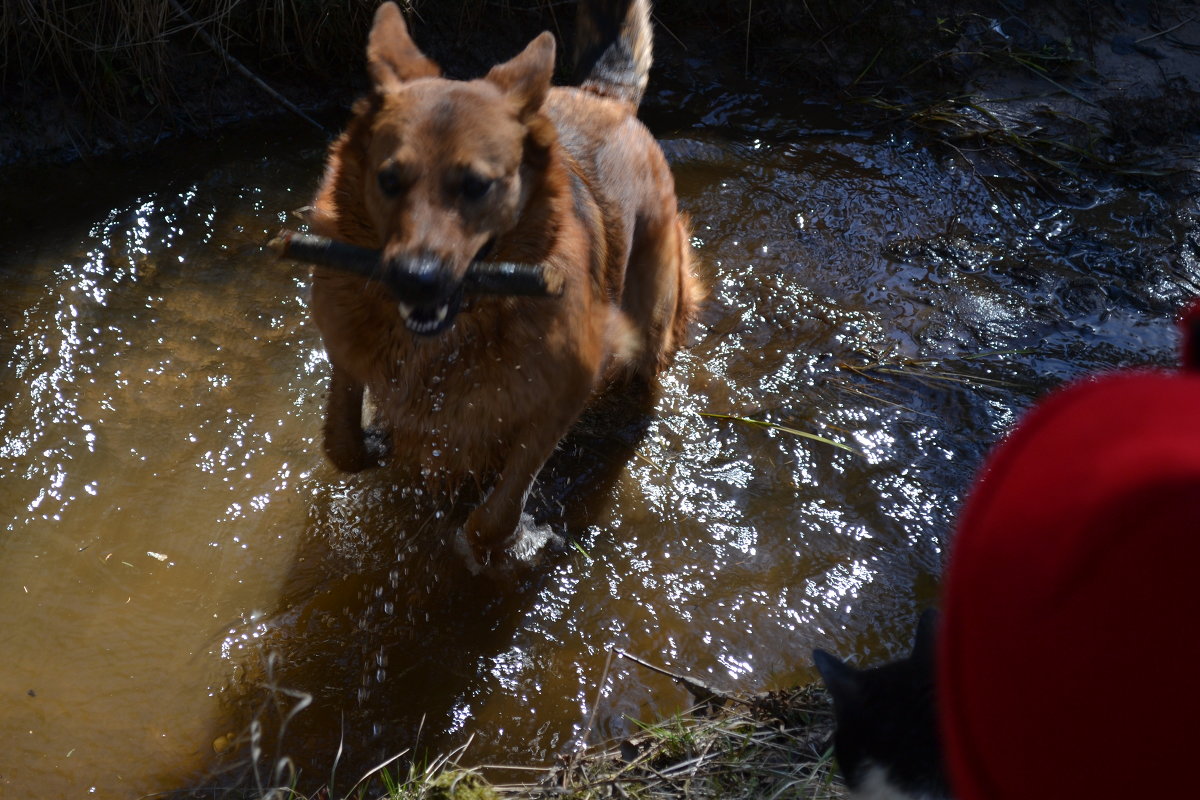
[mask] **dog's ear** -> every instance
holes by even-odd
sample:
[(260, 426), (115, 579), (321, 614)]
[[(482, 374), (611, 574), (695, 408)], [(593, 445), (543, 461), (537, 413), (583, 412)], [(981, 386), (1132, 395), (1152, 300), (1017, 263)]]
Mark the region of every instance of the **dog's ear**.
[(386, 92), (396, 90), (405, 82), (422, 77), (438, 77), (441, 73), (440, 67), (423, 55), (411, 38), (400, 10), (394, 2), (385, 2), (378, 8), (368, 40), (367, 53), (368, 72), (377, 91)]
[(499, 87), (516, 101), (523, 120), (540, 109), (549, 90), (555, 64), (555, 37), (547, 31), (539, 35), (519, 54), (508, 62), (493, 67), (485, 78)]

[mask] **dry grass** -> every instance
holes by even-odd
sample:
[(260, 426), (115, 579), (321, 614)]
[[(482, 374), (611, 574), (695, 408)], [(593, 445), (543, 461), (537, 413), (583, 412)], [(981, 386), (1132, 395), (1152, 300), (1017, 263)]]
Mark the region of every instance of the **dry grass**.
[[(345, 106), (363, 89), (365, 37), (380, 0), (6, 0), (0, 4), (0, 166), (17, 159), (72, 158), (114, 151), (128, 153), (144, 149), (168, 134), (208, 131), (232, 120), (289, 110), (307, 118), (305, 111)], [(422, 31), (418, 38), (434, 47), (439, 58), (494, 63), (493, 53), (481, 44), (486, 32), (505, 26), (505, 36), (492, 36), (507, 49), (515, 31), (540, 31), (551, 18), (559, 28), (573, 20), (573, 8), (563, 8), (560, 0), (397, 0)]]
[[(46, 126), (68, 126), (81, 154), (99, 132), (125, 149), (133, 144), (134, 129), (193, 130), (245, 113), (244, 95), (256, 92), (240, 75), (222, 83), (221, 77), (238, 72), (230, 58), (302, 106), (347, 102), (360, 88), (365, 37), (378, 0), (6, 0), (0, 4), (0, 118), (36, 151)], [(867, 0), (807, 0), (799, 4), (780, 0), (656, 0), (655, 10), (662, 53), (734, 63), (767, 79), (835, 88), (899, 122), (912, 124), (955, 147), (1013, 151), (1019, 158), (1070, 176), (1088, 168), (1152, 178), (1166, 171), (1162, 166), (1112, 154), (1107, 131), (1066, 116), (1034, 125), (1007, 118), (995, 102), (958, 97), (964, 78), (981, 69), (1027, 75), (1046, 91), (1088, 102), (1069, 86), (1070, 76), (1089, 67), (1082, 41), (1095, 32), (1075, 24), (1092, 18), (1087, 0), (1056, 0), (1045, 5), (1059, 10), (1079, 36), (1056, 40), (1040, 34), (1035, 22), (1010, 28), (1030, 31), (1022, 45), (994, 34), (993, 5), (981, 0), (936, 0), (899, 4)], [(549, 27), (570, 47), (576, 0), (398, 0), (414, 20), (418, 39), (434, 58), (469, 75), (512, 53), (512, 44)], [(43, 114), (47, 99), (56, 94), (68, 109), (59, 116)], [(278, 96), (248, 110), (252, 114), (281, 105)]]
[(186, 89), (180, 79), (189, 73), (188, 60), (203, 61), (210, 69), (221, 57), (195, 38), (194, 27), (201, 26), (228, 54), (245, 54), (258, 69), (318, 71), (358, 57), (377, 0), (283, 0), (268, 3), (222, 0), (6, 0), (0, 7), (0, 88), (6, 93), (54, 91), (85, 106), (100, 121), (128, 123), (134, 110), (177, 105)]
[[(633, 800), (837, 800), (847, 796), (834, 768), (829, 742), (834, 725), (827, 695), (814, 686), (741, 699), (733, 698), (724, 709), (700, 708), (654, 725), (639, 725), (640, 732), (625, 740), (584, 749), (561, 758), (558, 765), (542, 768), (485, 765), (467, 766), (471, 745), (423, 767), (411, 767), (402, 775), (392, 767), (381, 767), (346, 796), (362, 800), (595, 800), (618, 798)], [(490, 783), (486, 775), (528, 773), (531, 780), (520, 783)], [(285, 790), (274, 795), (281, 800), (300, 800)]]
[[(833, 762), (832, 742), (835, 725), (831, 698), (819, 683), (745, 696), (724, 691), (698, 679), (659, 666), (618, 649), (613, 649), (599, 684), (604, 685), (614, 658), (619, 657), (674, 680), (692, 696), (695, 706), (685, 712), (651, 724), (630, 720), (636, 732), (622, 739), (591, 745), (586, 735), (548, 766), (482, 764), (472, 757), (472, 738), (453, 751), (434, 757), (417, 758), (410, 749), (399, 752), (358, 777), (337, 768), (344, 751), (341, 745), (333, 754), (327, 784), (313, 791), (311, 783), (301, 792), (298, 768), (289, 758), (275, 760), (269, 776), (258, 770), (273, 759), (264, 757), (264, 727), (257, 718), (240, 744), (249, 745), (251, 761), (235, 782), (244, 788), (199, 787), (148, 795), (143, 800), (213, 797), (248, 800), (556, 800), (838, 800), (849, 797)], [(281, 742), (291, 719), (309, 705), (311, 695), (276, 686), (271, 678), (274, 657), (265, 664), (269, 697), (260, 714), (272, 709), (282, 717), (276, 734)], [(583, 728), (592, 730), (595, 711)]]
[(598, 800), (602, 798), (636, 798), (640, 800), (756, 800), (767, 798), (803, 798), (807, 800), (829, 800), (846, 796), (843, 787), (837, 782), (828, 743), (833, 724), (827, 698), (812, 687), (754, 697), (748, 701), (735, 701), (731, 708), (709, 715), (683, 715), (658, 724), (641, 726), (641, 733), (627, 740), (586, 751), (544, 771), (539, 780), (528, 784), (493, 787), (500, 798), (569, 798), (573, 800)]
[(1005, 357), (1028, 354), (1029, 350), (1007, 350), (962, 355), (952, 358), (911, 358), (898, 353), (864, 352), (861, 362), (842, 361), (837, 364), (838, 368), (857, 377), (880, 382), (906, 379), (930, 387), (949, 384), (979, 389), (996, 388), (1011, 389), (1017, 386), (1006, 374)]

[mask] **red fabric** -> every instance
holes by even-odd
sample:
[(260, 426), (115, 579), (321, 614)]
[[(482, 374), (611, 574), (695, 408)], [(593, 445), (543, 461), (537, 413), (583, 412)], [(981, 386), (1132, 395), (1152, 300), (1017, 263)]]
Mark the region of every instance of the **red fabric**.
[(1198, 796), (1191, 766), (1200, 743), (1200, 373), (1138, 372), (1084, 381), (1054, 394), (1034, 409), (989, 459), (960, 519), (946, 575), (939, 642), (938, 695), (947, 768), (958, 800), (1046, 800)]

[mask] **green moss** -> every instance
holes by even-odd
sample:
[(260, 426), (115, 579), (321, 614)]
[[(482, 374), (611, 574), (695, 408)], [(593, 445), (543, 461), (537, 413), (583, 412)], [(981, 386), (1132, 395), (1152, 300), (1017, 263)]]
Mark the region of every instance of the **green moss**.
[(439, 774), (423, 787), (421, 797), (425, 800), (501, 800), (499, 795), (479, 774), (466, 770), (451, 770)]

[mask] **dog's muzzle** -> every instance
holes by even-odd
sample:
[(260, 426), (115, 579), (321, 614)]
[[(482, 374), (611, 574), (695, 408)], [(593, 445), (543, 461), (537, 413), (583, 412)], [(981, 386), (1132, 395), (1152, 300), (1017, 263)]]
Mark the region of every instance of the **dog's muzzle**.
[(461, 282), (453, 278), (441, 259), (429, 254), (422, 254), (417, 256), (394, 258), (386, 264), (386, 282), (397, 297), (399, 313), (407, 328), (414, 333), (430, 336), (437, 335), (451, 326), (461, 306), (462, 296)]
[(444, 303), (433, 305), (414, 305), (403, 302), (398, 302), (398, 310), (408, 330), (421, 335), (433, 336), (442, 332), (451, 326), (461, 307), (462, 292), (460, 288)]

